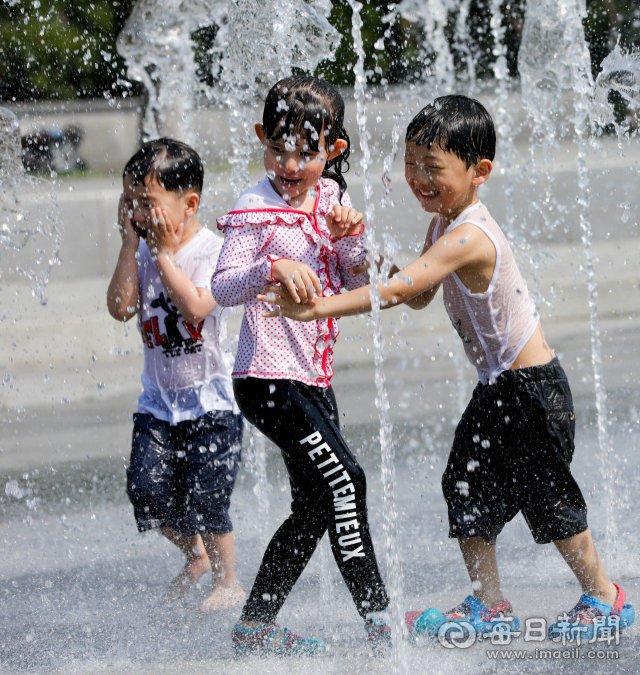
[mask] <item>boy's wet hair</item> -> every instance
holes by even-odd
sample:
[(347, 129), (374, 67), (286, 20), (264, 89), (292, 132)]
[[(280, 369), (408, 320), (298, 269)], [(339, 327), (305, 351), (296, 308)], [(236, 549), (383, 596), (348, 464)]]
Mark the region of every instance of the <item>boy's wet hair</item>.
[(305, 139), (311, 151), (318, 152), (320, 135), (324, 133), (324, 146), (327, 154), (338, 139), (344, 139), (347, 143), (347, 148), (335, 158), (328, 161), (322, 175), (336, 181), (340, 187), (340, 200), (348, 187), (342, 175), (349, 170), (350, 139), (344, 127), (344, 101), (336, 88), (324, 80), (310, 76), (291, 76), (278, 81), (268, 93), (265, 102), (262, 122), (265, 136), (269, 140), (288, 139), (293, 136), (294, 143), (296, 137)]
[(468, 169), (482, 159), (494, 160), (496, 145), (496, 135), (493, 120), (483, 105), (476, 100), (462, 95), (450, 95), (436, 98), (434, 103), (426, 106), (415, 116), (407, 128), (406, 141), (430, 148), (435, 144), (446, 152), (451, 152), (464, 161)]
[(134, 186), (144, 184), (147, 179), (154, 180), (167, 191), (176, 192), (183, 194), (190, 191), (202, 194), (204, 171), (201, 159), (197, 152), (187, 144), (170, 138), (161, 138), (144, 144), (137, 153), (133, 155), (126, 165), (123, 174), (123, 179), (129, 176)]

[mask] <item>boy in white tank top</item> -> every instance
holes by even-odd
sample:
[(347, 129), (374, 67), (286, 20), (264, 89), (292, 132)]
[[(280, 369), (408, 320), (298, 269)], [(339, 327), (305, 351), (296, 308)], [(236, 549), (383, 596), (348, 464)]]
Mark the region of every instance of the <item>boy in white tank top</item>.
[[(626, 592), (609, 580), (600, 560), (587, 524), (585, 501), (569, 469), (574, 449), (575, 419), (570, 388), (564, 370), (544, 338), (537, 310), (503, 232), (477, 197), (478, 187), (491, 176), (496, 140), (493, 121), (482, 104), (464, 96), (444, 96), (424, 108), (407, 127), (404, 177), (425, 211), (436, 214), (430, 225), (421, 257), (386, 285), (379, 285), (383, 308), (404, 303), (417, 310), (428, 306), (442, 284), (445, 307), (480, 380), (458, 426), (442, 484), (449, 511), (450, 537), (457, 538), (474, 590), (461, 604), (443, 615), (443, 622), (470, 622), (477, 632), (491, 632), (498, 622), (503, 629), (517, 631), (520, 623), (501, 590), (496, 554), (496, 538), (506, 524), (521, 510), (537, 543), (554, 543), (582, 586), (583, 594), (565, 619), (549, 627), (549, 638), (591, 639), (615, 626), (621, 629), (634, 623), (634, 606), (625, 603)], [(285, 316), (303, 321), (365, 313), (371, 310), (369, 287), (304, 304), (293, 301), (279, 285), (258, 298), (280, 306), (265, 316)]]

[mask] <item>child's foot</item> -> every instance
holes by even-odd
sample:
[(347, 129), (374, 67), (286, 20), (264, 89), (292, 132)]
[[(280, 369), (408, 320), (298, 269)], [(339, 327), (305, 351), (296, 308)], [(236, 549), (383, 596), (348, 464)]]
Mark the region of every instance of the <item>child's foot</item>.
[(208, 598), (204, 601), (200, 607), (200, 611), (204, 613), (209, 613), (232, 608), (244, 602), (247, 596), (242, 589), (238, 581), (234, 581), (229, 587), (221, 586), (216, 587)]
[(257, 654), (290, 655), (294, 656), (317, 655), (324, 653), (326, 649), (324, 642), (317, 639), (301, 637), (288, 629), (272, 622), (252, 629), (243, 629), (236, 623), (232, 633), (232, 642), (235, 653), (241, 656)]
[(211, 570), (211, 564), (207, 555), (195, 557), (187, 561), (181, 571), (170, 583), (163, 598), (164, 603), (170, 603), (182, 598), (186, 595), (194, 584), (205, 574)]
[[(390, 612), (387, 610), (372, 615), (365, 621), (365, 629), (367, 632), (367, 638), (374, 651), (383, 651), (390, 647), (391, 639)], [(410, 638), (430, 632), (433, 628), (441, 623), (442, 617), (441, 613), (437, 609), (432, 608), (422, 611), (405, 611), (405, 624)]]
[(470, 623), (478, 633), (491, 633), (496, 625), (506, 626), (511, 631), (518, 631), (520, 626), (520, 620), (512, 616), (513, 609), (507, 599), (491, 607), (486, 606), (474, 597), (470, 595), (458, 606), (443, 614), (442, 623), (452, 622), (457, 623)]
[(563, 635), (569, 639), (589, 640), (593, 638), (596, 633), (611, 634), (628, 627), (634, 623), (635, 613), (632, 604), (624, 604), (627, 594), (618, 585), (614, 584), (618, 592), (616, 600), (612, 606), (590, 595), (583, 594), (576, 605), (563, 617), (559, 617), (559, 621), (550, 626), (548, 633), (550, 639), (559, 640)]

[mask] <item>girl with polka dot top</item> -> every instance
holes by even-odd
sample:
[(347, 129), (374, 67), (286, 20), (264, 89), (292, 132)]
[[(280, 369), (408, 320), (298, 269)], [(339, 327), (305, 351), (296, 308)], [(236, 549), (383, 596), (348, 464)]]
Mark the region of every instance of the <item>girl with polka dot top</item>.
[(276, 282), (285, 286), (298, 303), (339, 294), (343, 286), (349, 290), (368, 284), (368, 274), (350, 274), (350, 270), (365, 263), (364, 217), (351, 206), (342, 172), (347, 170), (350, 142), (343, 125), (344, 101), (333, 85), (314, 77), (288, 77), (275, 84), (266, 97), (262, 123), (254, 127), (264, 149), (266, 177), (239, 197), (232, 211), (217, 221), (226, 236), (212, 281), (212, 295), (221, 306), (245, 305), (245, 310), (233, 374), (235, 400), (246, 418), (280, 448), (291, 481), (292, 511), (271, 540), (232, 640), (238, 652), (268, 651), (323, 652), (324, 642), (298, 636), (273, 621), (327, 529), (334, 557), (373, 643), (388, 640), (389, 628), (376, 614), (385, 610), (389, 602), (375, 556), (368, 525), (365, 474), (341, 435), (336, 401), (331, 387), (333, 348), (338, 332), (336, 319), (299, 323), (282, 317), (264, 318), (265, 306), (255, 298), (263, 288)]

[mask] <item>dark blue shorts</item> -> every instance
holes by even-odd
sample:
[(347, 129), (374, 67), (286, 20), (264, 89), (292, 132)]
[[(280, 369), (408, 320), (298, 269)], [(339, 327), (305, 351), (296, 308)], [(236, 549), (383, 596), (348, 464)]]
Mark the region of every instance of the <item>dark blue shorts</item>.
[(537, 544), (542, 544), (569, 538), (587, 529), (587, 508), (582, 494), (570, 470), (574, 449), (575, 419), (572, 397), (566, 375), (558, 360), (554, 359), (546, 365), (507, 371), (498, 376), (494, 384), (478, 384), (456, 430), (453, 445), (442, 481), (444, 495), (448, 505), (450, 530), (449, 536), (455, 538), (478, 536), (487, 538), (493, 544), (503, 527), (521, 510)]
[(131, 458), (127, 473), (127, 493), (132, 504), (138, 528), (141, 532), (156, 528), (169, 527), (183, 535), (210, 534), (225, 534), (232, 531), (232, 524), (228, 514), (230, 499), (235, 483), (241, 455), (243, 417), (228, 411), (212, 411), (195, 420), (182, 422), (174, 426), (149, 414), (133, 414), (134, 423)]

